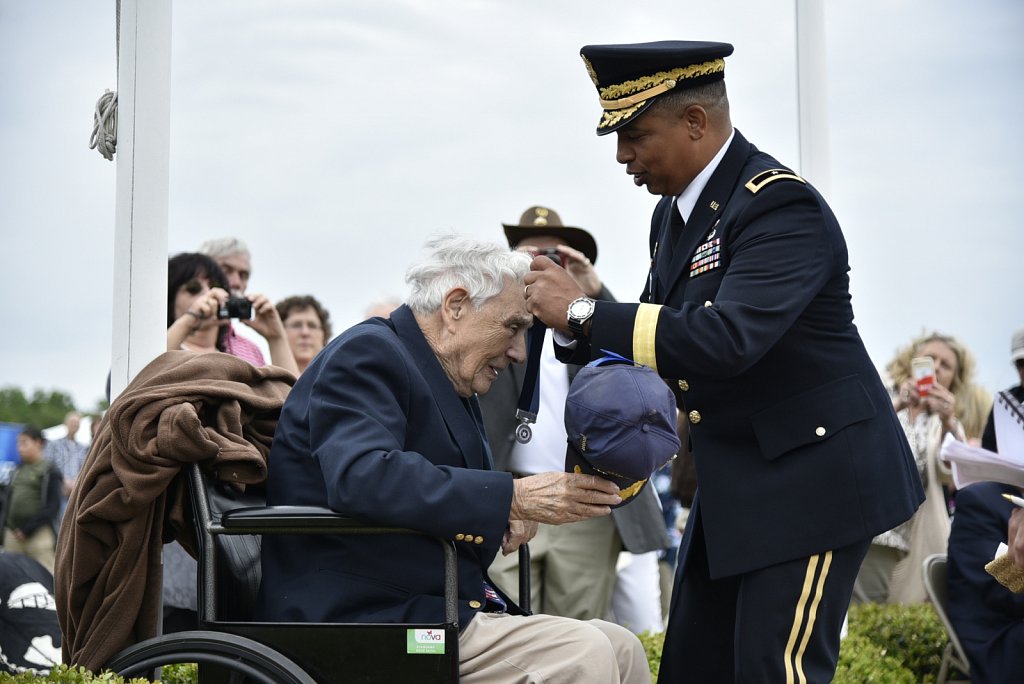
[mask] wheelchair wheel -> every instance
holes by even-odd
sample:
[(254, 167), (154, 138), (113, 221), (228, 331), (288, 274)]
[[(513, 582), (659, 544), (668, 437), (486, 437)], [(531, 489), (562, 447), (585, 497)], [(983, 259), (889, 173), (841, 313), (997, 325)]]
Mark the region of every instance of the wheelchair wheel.
[(116, 655), (106, 667), (124, 677), (143, 676), (164, 665), (184, 663), (197, 663), (215, 666), (231, 672), (231, 682), (242, 681), (264, 684), (316, 684), (315, 680), (300, 667), (282, 654), (259, 642), (232, 634), (208, 631), (186, 631), (155, 637), (128, 648)]

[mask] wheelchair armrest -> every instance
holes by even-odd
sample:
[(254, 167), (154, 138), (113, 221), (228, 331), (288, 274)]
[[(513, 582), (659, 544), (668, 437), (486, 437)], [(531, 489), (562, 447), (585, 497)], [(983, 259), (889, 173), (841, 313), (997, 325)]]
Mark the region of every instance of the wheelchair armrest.
[(221, 516), (220, 525), (224, 533), (234, 534), (295, 533), (311, 534), (326, 533), (374, 534), (379, 533), (406, 534), (422, 534), (414, 530), (370, 523), (343, 515), (327, 508), (308, 506), (263, 506), (234, 509), (224, 512)]
[[(432, 537), (427, 534), (416, 530), (372, 524), (340, 514), (328, 508), (304, 506), (262, 506), (241, 508), (224, 511), (221, 515), (219, 524), (211, 523), (207, 526), (206, 553), (212, 554), (212, 536), (220, 534), (234, 535), (293, 534), (414, 534)], [(444, 562), (444, 585), (445, 618), (447, 623), (458, 626), (458, 603), (457, 556), (454, 541), (433, 537), (442, 547)], [(203, 569), (208, 588), (213, 584), (212, 567)], [(213, 615), (203, 612), (204, 618), (213, 619)]]

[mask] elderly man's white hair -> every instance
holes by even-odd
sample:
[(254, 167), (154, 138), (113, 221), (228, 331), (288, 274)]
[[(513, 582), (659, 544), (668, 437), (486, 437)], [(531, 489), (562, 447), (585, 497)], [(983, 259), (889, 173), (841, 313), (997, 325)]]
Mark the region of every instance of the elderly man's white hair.
[(444, 235), (432, 238), (425, 245), (429, 253), (424, 259), (407, 270), (406, 281), (412, 288), (406, 304), (417, 314), (429, 314), (438, 310), (447, 292), (456, 287), (464, 287), (469, 294), (473, 305), (478, 308), (488, 300), (502, 292), (508, 279), (521, 283), (530, 266), (531, 257), (524, 253), (511, 251), (507, 245), (456, 235)]
[(251, 256), (246, 244), (239, 239), (232, 237), (225, 237), (207, 240), (200, 245), (198, 252), (214, 258), (231, 256), (237, 254), (243, 254), (251, 259)]

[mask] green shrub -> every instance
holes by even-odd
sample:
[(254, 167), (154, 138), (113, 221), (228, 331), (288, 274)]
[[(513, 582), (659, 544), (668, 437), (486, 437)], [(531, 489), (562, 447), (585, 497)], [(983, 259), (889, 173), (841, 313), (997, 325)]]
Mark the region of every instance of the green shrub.
[[(48, 683), (71, 684), (149, 684), (149, 680), (141, 678), (135, 678), (125, 679), (119, 675), (106, 671), (96, 675), (82, 667), (70, 667), (62, 665), (58, 665), (46, 676), (23, 673), (15, 675), (0, 672), (0, 684), (37, 684)], [(196, 665), (192, 664), (164, 666), (162, 675), (164, 684), (194, 684), (198, 681)]]
[(640, 640), (644, 647), (650, 669), (652, 675), (652, 679), (656, 680), (659, 671), (664, 639), (664, 632), (655, 633), (644, 632), (638, 635)]
[(869, 683), (886, 684), (914, 684), (918, 681), (913, 673), (902, 664), (899, 658), (889, 655), (886, 648), (877, 644), (864, 636), (850, 634), (842, 642), (833, 684), (865, 684)]
[(899, 659), (905, 668), (913, 673), (917, 681), (925, 683), (934, 682), (940, 668), (943, 651), (948, 641), (947, 633), (931, 604), (900, 605), (864, 603), (851, 606), (849, 617), (849, 636), (862, 636), (882, 647), (886, 653)]

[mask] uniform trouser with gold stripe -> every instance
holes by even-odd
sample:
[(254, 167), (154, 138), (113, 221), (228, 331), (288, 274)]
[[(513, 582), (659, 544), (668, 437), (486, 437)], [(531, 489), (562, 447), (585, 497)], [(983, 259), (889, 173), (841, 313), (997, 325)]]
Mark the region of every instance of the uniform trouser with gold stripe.
[(709, 576), (706, 547), (702, 527), (697, 520), (684, 568), (678, 568), (658, 680), (659, 684), (702, 683), (726, 684), (735, 683), (824, 684), (832, 680), (839, 652), (840, 634), (860, 565), (872, 539), (736, 576), (712, 580)]

